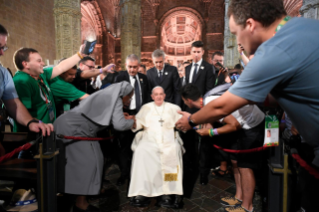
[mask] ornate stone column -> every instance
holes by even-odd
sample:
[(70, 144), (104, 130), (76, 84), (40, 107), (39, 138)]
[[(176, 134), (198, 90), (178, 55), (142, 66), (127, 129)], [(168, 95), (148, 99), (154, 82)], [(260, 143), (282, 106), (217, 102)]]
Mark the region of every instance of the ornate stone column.
[(230, 0), (225, 0), (225, 18), (224, 37), (224, 66), (227, 67), (232, 68), (237, 64), (239, 63), (240, 55), (237, 50), (237, 46), (236, 37), (232, 34), (230, 33), (229, 26), (229, 19), (227, 15), (229, 3), (230, 3)]
[(303, 5), (300, 10), (300, 13), (303, 17), (307, 18), (318, 19), (319, 21), (319, 0), (303, 0)]
[(141, 0), (121, 0), (120, 4), (121, 8), (121, 62), (122, 70), (125, 70), (125, 61), (126, 57), (130, 54), (136, 54), (139, 58), (141, 55)]
[(81, 44), (81, 7), (80, 0), (55, 0), (54, 3), (55, 28), (56, 36), (56, 58), (59, 59), (66, 57), (69, 57), (74, 54), (78, 51)]

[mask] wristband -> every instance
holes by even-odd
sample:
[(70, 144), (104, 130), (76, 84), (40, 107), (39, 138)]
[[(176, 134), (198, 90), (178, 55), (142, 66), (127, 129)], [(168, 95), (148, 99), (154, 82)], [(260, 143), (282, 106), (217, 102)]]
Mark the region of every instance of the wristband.
[(39, 121), (35, 119), (33, 119), (28, 122), (26, 127), (29, 129), (29, 125), (32, 123), (39, 123)]
[(198, 126), (191, 120), (191, 116), (189, 116), (188, 119), (188, 123), (192, 128)]
[(217, 129), (214, 129), (213, 131), (214, 135), (218, 135)]
[(99, 70), (102, 75), (103, 71), (101, 67)]
[(39, 122), (39, 123), (43, 123), (40, 119)]
[(286, 123), (286, 121), (287, 120), (283, 119), (282, 118), (281, 123)]
[(240, 55), (243, 55), (243, 52), (241, 52)]
[(213, 129), (209, 129), (209, 136), (211, 137), (215, 136), (214, 135)]
[(77, 52), (77, 55), (81, 58), (79, 59), (83, 59), (83, 56), (79, 53), (81, 52)]

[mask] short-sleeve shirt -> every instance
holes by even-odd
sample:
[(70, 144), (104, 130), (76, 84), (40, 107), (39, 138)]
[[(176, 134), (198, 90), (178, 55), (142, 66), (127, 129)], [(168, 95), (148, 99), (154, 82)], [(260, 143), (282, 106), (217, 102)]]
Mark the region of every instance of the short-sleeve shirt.
[[(253, 128), (257, 126), (265, 119), (265, 115), (264, 114), (256, 105), (248, 104), (239, 109), (235, 111), (231, 114), (238, 122), (244, 130), (248, 130)], [(205, 105), (214, 100), (220, 97), (220, 96), (216, 95), (218, 96), (209, 96), (205, 98), (204, 103)], [(222, 119), (219, 121), (221, 122), (224, 120)]]
[(16, 98), (18, 98), (18, 95), (15, 88), (12, 78), (9, 73), (7, 69), (0, 65), (0, 98), (3, 100), (8, 100)]
[(233, 94), (255, 102), (263, 102), (268, 93), (270, 92), (290, 117), (294, 125), (306, 142), (314, 147), (316, 157), (313, 163), (319, 166), (319, 80), (319, 21), (305, 18), (293, 18), (278, 31), (275, 36), (270, 39), (259, 46), (253, 58), (248, 64), (238, 81), (228, 90)]
[(55, 100), (55, 104), (57, 105), (59, 104), (64, 100), (66, 100), (71, 102), (75, 100), (80, 98), (86, 94), (85, 92), (79, 90), (73, 85), (72, 84), (65, 81), (60, 77), (59, 76), (49, 81), (49, 84)]
[[(48, 83), (52, 75), (53, 67), (49, 67), (42, 70), (45, 72), (41, 74), (38, 80), (35, 79), (28, 74), (21, 71), (17, 71), (13, 79), (19, 98), (24, 105), (28, 110), (32, 117), (34, 117), (46, 123), (53, 123), (56, 117), (55, 104), (52, 92)], [(24, 127), (16, 122), (15, 121), (13, 131), (16, 132), (20, 132), (27, 131), (26, 127)], [(49, 113), (49, 108), (53, 108), (54, 116), (51, 121)], [(41, 81), (42, 78), (43, 84)]]

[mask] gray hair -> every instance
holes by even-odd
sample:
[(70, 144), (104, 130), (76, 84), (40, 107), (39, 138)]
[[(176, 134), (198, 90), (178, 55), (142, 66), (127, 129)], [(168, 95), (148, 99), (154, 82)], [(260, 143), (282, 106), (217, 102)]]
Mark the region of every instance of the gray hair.
[(163, 88), (164, 87), (158, 86), (156, 86), (152, 89), (152, 93), (153, 95), (153, 91), (158, 88), (161, 88), (162, 89), (164, 94), (165, 94), (165, 92)]
[(133, 61), (138, 61), (139, 64), (140, 62), (140, 60), (138, 56), (134, 54), (129, 54), (131, 55), (128, 55), (126, 59), (126, 64), (128, 60)]
[(152, 58), (156, 58), (163, 57), (164, 60), (165, 56), (166, 56), (164, 51), (160, 49), (155, 50), (152, 54)]

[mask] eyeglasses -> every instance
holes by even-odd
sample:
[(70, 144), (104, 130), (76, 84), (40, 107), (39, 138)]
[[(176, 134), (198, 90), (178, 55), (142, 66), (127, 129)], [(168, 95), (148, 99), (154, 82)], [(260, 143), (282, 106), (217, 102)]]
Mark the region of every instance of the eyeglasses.
[(213, 60), (214, 62), (218, 62), (222, 63), (224, 60)]
[(8, 48), (8, 46), (6, 45), (2, 47), (0, 47), (0, 50), (3, 50), (4, 53)]
[(84, 63), (82, 63), (91, 69), (95, 69), (95, 66), (90, 66)]

